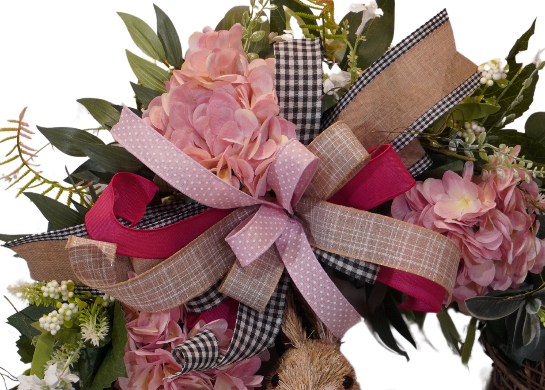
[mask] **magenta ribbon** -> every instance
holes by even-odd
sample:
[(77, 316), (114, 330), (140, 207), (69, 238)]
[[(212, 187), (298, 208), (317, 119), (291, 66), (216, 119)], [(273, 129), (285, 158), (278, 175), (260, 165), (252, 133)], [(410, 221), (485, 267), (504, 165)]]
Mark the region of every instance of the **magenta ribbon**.
[[(112, 128), (111, 132), (114, 138), (132, 154), (172, 186), (198, 202), (217, 209), (228, 209), (256, 205), (262, 205), (257, 212), (242, 223), (225, 238), (243, 266), (249, 265), (274, 244), (278, 251), (293, 281), (314, 311), (335, 336), (340, 339), (346, 331), (361, 320), (360, 316), (329, 278), (314, 255), (301, 224), (290, 217), (293, 213), (293, 209), (301, 198), (317, 169), (318, 159), (296, 140), (290, 140), (278, 152), (269, 169), (267, 181), (277, 198), (255, 198), (226, 183), (181, 151), (132, 112), (124, 107), (118, 124)], [(96, 222), (90, 217), (91, 222)]]

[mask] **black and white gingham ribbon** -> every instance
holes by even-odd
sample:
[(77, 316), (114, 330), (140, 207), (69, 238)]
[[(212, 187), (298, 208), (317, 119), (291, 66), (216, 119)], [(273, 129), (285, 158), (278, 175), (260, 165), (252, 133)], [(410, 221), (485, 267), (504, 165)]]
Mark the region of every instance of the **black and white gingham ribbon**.
[[(362, 90), (374, 79), (403, 55), (449, 20), (447, 12), (443, 10), (437, 15), (378, 59), (351, 87), (333, 108), (327, 112), (322, 119), (322, 131), (330, 126), (340, 114), (358, 94)], [(467, 80), (420, 117), (392, 141), (393, 148), (398, 152), (410, 143), (417, 136), (419, 132), (424, 130), (466, 97), (470, 95), (480, 84), (480, 78), (477, 72)], [(416, 176), (425, 171), (431, 164), (431, 158), (425, 156), (408, 169), (412, 176)]]
[(215, 307), (225, 300), (227, 297), (218, 291), (218, 289), (222, 282), (221, 278), (220, 280), (203, 293), (200, 295), (185, 303), (187, 310), (192, 313), (201, 313), (209, 310)]
[(306, 146), (320, 133), (321, 103), (321, 97), (323, 89), (322, 70), (322, 49), (320, 39), (298, 39), (275, 44), (276, 74), (276, 91), (280, 108), (280, 115), (297, 125), (297, 129), (299, 141)]
[(206, 329), (180, 344), (172, 350), (172, 355), (176, 362), (184, 368), (173, 377), (182, 375), (191, 371), (205, 371), (215, 367), (220, 357), (220, 350), (218, 341), (212, 330)]
[[(207, 210), (207, 206), (197, 203), (192, 203), (188, 204), (182, 203), (175, 203), (173, 204), (152, 206), (148, 208), (142, 218), (133, 228), (140, 229), (154, 229), (161, 228), (197, 215)], [(81, 237), (88, 235), (85, 225), (83, 224), (72, 227), (55, 231), (26, 236), (16, 240), (5, 243), (3, 246), (9, 248), (29, 243), (42, 241), (59, 240), (67, 240), (70, 235)], [(119, 219), (123, 224), (128, 226), (130, 222)]]
[(173, 350), (173, 357), (183, 366), (183, 370), (169, 377), (170, 380), (192, 370), (203, 371), (211, 368), (224, 366), (250, 358), (257, 355), (272, 345), (281, 328), (286, 304), (286, 296), (289, 285), (289, 276), (284, 272), (268, 304), (262, 313), (256, 311), (241, 303), (239, 304), (236, 323), (229, 349), (224, 356), (218, 355), (219, 348), (215, 336), (209, 334), (202, 339), (192, 338), (182, 343)]
[(317, 248), (313, 248), (313, 251), (317, 259), (322, 263), (352, 278), (360, 281), (364, 281), (368, 283), (374, 283), (378, 275), (381, 266), (372, 263), (366, 262), (325, 251)]
[(387, 52), (369, 67), (358, 80), (354, 83), (333, 108), (326, 113), (322, 119), (322, 130), (324, 130), (332, 124), (339, 115), (358, 94), (362, 90), (381, 73), (412, 48), (421, 41), (440, 27), (449, 20), (446, 10), (443, 10), (437, 15)]

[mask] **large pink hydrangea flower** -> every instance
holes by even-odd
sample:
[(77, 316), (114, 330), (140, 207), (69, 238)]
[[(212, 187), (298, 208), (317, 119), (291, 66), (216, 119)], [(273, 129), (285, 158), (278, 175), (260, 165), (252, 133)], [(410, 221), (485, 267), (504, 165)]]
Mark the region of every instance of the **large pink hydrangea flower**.
[[(524, 280), (528, 272), (540, 273), (545, 265), (545, 242), (535, 237), (538, 226), (531, 206), (527, 201), (528, 197), (536, 200), (539, 194), (536, 183), (522, 183), (525, 173), (521, 171), (514, 172), (515, 168), (497, 168), (500, 162), (492, 161), (486, 175), (473, 178), (473, 162), (466, 163), (462, 177), (451, 171), (446, 172), (441, 180), (430, 178), (423, 182), (419, 182), (408, 192), (395, 198), (392, 205), (391, 212), (394, 218), (406, 221), (444, 234), (458, 245), (462, 252), (462, 257), (453, 295), (462, 310), (465, 310), (464, 300), (479, 295), (484, 295), (493, 290), (505, 290), (510, 287), (517, 288)], [(519, 146), (512, 151), (515, 157), (520, 150)], [(497, 169), (503, 169), (499, 176)]]
[(280, 117), (274, 82), (275, 76), (274, 59), (257, 59), (249, 63), (242, 47), (242, 25), (236, 24), (228, 31), (214, 31), (209, 27), (191, 36), (185, 62), (180, 70), (176, 70), (167, 86), (168, 92), (153, 100), (143, 115), (144, 121), (163, 135), (181, 150), (226, 182), (238, 188), (242, 184), (253, 197), (263, 196), (268, 189), (267, 182), (268, 169), (280, 147), (296, 136), (294, 124)]
[(190, 330), (187, 325), (188, 317), (184, 305), (169, 311), (157, 313), (134, 312), (130, 308), (125, 308), (127, 322), (128, 340), (125, 350), (124, 360), (128, 374), (128, 378), (119, 378), (118, 385), (123, 390), (186, 390), (190, 389), (209, 390), (246, 390), (250, 388), (261, 386), (263, 377), (255, 374), (261, 365), (261, 360), (258, 356), (227, 366), (202, 372), (193, 371), (172, 379), (163, 379), (182, 370), (182, 367), (173, 358), (172, 351), (176, 346), (205, 329), (210, 329), (217, 336), (220, 346), (220, 352), (225, 353), (232, 337), (233, 333), (225, 319), (217, 319), (207, 323), (200, 319)]

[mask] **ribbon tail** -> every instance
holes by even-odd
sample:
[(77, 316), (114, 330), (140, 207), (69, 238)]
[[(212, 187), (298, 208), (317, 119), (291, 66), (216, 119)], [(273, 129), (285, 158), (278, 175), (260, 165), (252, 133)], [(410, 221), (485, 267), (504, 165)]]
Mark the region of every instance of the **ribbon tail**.
[(285, 231), (275, 243), (286, 268), (295, 284), (316, 315), (339, 340), (343, 337), (347, 330), (359, 322), (361, 317), (332, 282), (320, 265), (311, 248), (301, 224), (290, 218)]

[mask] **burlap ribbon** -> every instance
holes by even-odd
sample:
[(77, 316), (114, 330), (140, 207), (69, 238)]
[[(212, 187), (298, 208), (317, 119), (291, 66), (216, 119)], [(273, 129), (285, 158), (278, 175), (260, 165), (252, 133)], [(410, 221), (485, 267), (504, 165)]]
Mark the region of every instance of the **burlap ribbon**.
[[(282, 208), (290, 212), (292, 207), (296, 205), (296, 216), (301, 223), (291, 219), (268, 199), (256, 199), (235, 190), (237, 198), (231, 197), (232, 187), (220, 187), (219, 181), (211, 184), (203, 179), (206, 175), (217, 178), (190, 159), (132, 113), (125, 109), (117, 126), (111, 130), (114, 137), (148, 166), (182, 192), (212, 206), (230, 208), (238, 204), (262, 204), (260, 210), (230, 235), (232, 229), (253, 214), (256, 206), (240, 208), (204, 233), (172, 257), (136, 278), (113, 284), (97, 280), (103, 273), (99, 270), (110, 263), (99, 257), (78, 249), (82, 244), (69, 245), (73, 269), (84, 283), (101, 289), (136, 308), (147, 311), (162, 311), (181, 304), (199, 294), (231, 270), (222, 287), (223, 292), (259, 310), (267, 302), (282, 270), (279, 254), (304, 295), (318, 313), (325, 311), (321, 301), (329, 294), (337, 300), (334, 305), (324, 305), (331, 310), (344, 307), (345, 320), (339, 324), (335, 316), (322, 315), (322, 319), (339, 337), (357, 320), (353, 310), (336, 289), (330, 287), (327, 275), (315, 275), (319, 271), (301, 260), (315, 257), (306, 242), (307, 236), (314, 245), (332, 252), (409, 271), (432, 280), (445, 288), (449, 295), (452, 290), (460, 254), (455, 244), (439, 234), (389, 218), (328, 203), (319, 199), (327, 199), (357, 174), (370, 158), (346, 124), (338, 123), (316, 138), (307, 151), (300, 149), (296, 140), (279, 152), (278, 157), (284, 163), (275, 165), (277, 182), (272, 184)], [(113, 214), (101, 215), (102, 206), (94, 207), (88, 214), (88, 232), (95, 240), (116, 241), (107, 229), (96, 230), (90, 227), (101, 225), (90, 221), (116, 218)], [(252, 251), (237, 246), (237, 240), (242, 231), (253, 234), (251, 241), (246, 240), (241, 245), (268, 238), (268, 242), (254, 247)], [(288, 161), (296, 162), (304, 151), (303, 161), (280, 182)], [(421, 237), (418, 243), (431, 249), (430, 255), (424, 256), (414, 249), (415, 237)], [(159, 153), (172, 160), (172, 164), (159, 165), (156, 158)], [(269, 222), (279, 223), (277, 230), (265, 232), (263, 225)], [(149, 148), (143, 151), (133, 139), (145, 140)], [(234, 251), (242, 261), (234, 262), (234, 255), (227, 245), (226, 236)], [(328, 236), (334, 241), (320, 242), (318, 232)], [(108, 204), (112, 209), (127, 210), (125, 205)], [(313, 154), (321, 160), (315, 173)], [(204, 185), (208, 187), (217, 185), (216, 189), (200, 192)], [(290, 176), (294, 177), (285, 197), (286, 183), (290, 181)], [(309, 181), (312, 177), (304, 198), (298, 202)], [(97, 203), (106, 203), (110, 196), (103, 196)], [(246, 272), (243, 266), (251, 263), (251, 272)], [(315, 213), (308, 212), (309, 203), (315, 209)], [(341, 215), (342, 223), (331, 216)], [(354, 231), (362, 231), (361, 235), (354, 236)], [(320, 292), (320, 286), (330, 288)], [(114, 186), (109, 187), (112, 192), (117, 191)], [(268, 249), (276, 241), (276, 248)], [(385, 234), (390, 228), (393, 235)], [(107, 226), (109, 222), (105, 221), (101, 226)], [(392, 256), (394, 252), (403, 256)], [(97, 252), (105, 252), (97, 247)]]

